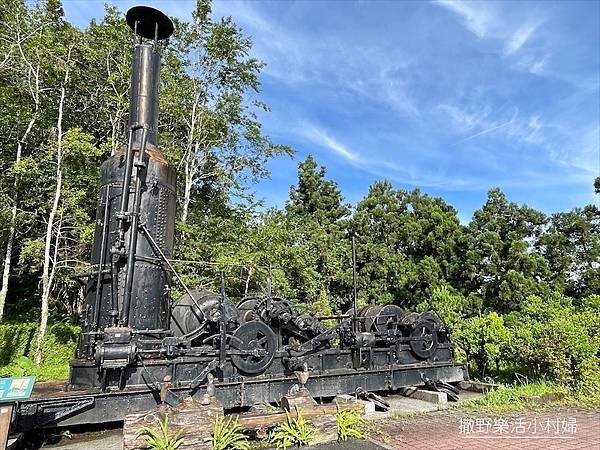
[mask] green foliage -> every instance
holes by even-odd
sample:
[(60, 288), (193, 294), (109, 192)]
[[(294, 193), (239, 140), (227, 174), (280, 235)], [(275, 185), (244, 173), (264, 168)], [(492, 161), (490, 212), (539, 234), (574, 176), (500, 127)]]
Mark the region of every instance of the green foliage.
[(470, 368), (478, 373), (483, 377), (487, 374), (490, 368), (499, 368), (501, 359), (510, 345), (510, 331), (504, 324), (504, 319), (495, 312), (492, 312), (484, 316), (478, 316), (467, 319), (454, 334), (454, 341), (457, 347), (461, 348), (465, 351), (468, 363), (471, 363)]
[(335, 416), (337, 422), (338, 438), (341, 441), (345, 441), (349, 438), (364, 439), (366, 436), (364, 432), (365, 425), (365, 421), (360, 412), (346, 409), (340, 409)]
[(163, 419), (159, 421), (159, 428), (158, 430), (148, 427), (141, 427), (138, 431), (137, 435), (146, 438), (147, 445), (150, 450), (176, 450), (182, 445), (184, 441), (181, 437), (181, 434), (186, 430), (182, 428), (177, 432), (173, 434), (169, 431), (168, 417), (166, 414)]
[(468, 237), (464, 268), (466, 277), (465, 286), (468, 292), (477, 292), (485, 299), (485, 306), (502, 314), (513, 309), (531, 294), (545, 296), (549, 294), (548, 278), (550, 274), (547, 261), (537, 251), (531, 251), (531, 243), (536, 244), (543, 231), (546, 219), (542, 213), (524, 205), (520, 206), (508, 201), (504, 193), (498, 189), (491, 189), (488, 194), (487, 202), (481, 209), (476, 211), (468, 227)]
[(488, 392), (481, 398), (466, 401), (460, 406), (473, 411), (498, 412), (496, 413), (520, 410), (526, 408), (534, 408), (556, 403), (563, 402), (568, 393), (567, 389), (563, 386), (545, 382), (539, 382), (521, 385), (517, 385), (509, 387), (504, 387)]
[(515, 364), (521, 367), (523, 372), (535, 378), (547, 377), (560, 383), (569, 384), (579, 383), (589, 375), (591, 367), (597, 365), (600, 348), (597, 328), (600, 311), (594, 298), (584, 300), (584, 308), (573, 307), (571, 299), (557, 295), (545, 299), (535, 296), (529, 297), (527, 302), (522, 304), (521, 311), (512, 313), (508, 319), (513, 333), (512, 351), (510, 357)]
[(247, 436), (242, 431), (242, 429), (238, 422), (238, 419), (231, 416), (226, 419), (221, 416), (217, 416), (215, 422), (212, 435), (209, 440), (211, 443), (213, 450), (249, 450), (250, 446)]
[(354, 214), (349, 223), (350, 230), (357, 235), (357, 265), (359, 277), (359, 294), (363, 303), (375, 302), (381, 304), (400, 303), (413, 308), (422, 303), (428, 303), (434, 288), (446, 284), (444, 280), (458, 280), (462, 270), (459, 254), (460, 247), (465, 239), (456, 211), (441, 199), (422, 194), (417, 190), (410, 192), (394, 189), (389, 181), (377, 181), (370, 187), (367, 196), (358, 203)]
[(286, 422), (283, 423), (275, 427), (269, 434), (269, 442), (275, 444), (277, 449), (285, 449), (291, 446), (301, 446), (308, 445), (313, 438), (316, 430), (310, 425), (308, 423), (302, 414), (301, 410), (297, 409), (295, 418), (291, 416), (289, 412), (286, 411)]
[(597, 357), (595, 361), (588, 361), (582, 371), (582, 375), (578, 381), (574, 384), (574, 403), (577, 405), (581, 405), (594, 408), (600, 408), (600, 364)]
[(435, 311), (442, 321), (452, 329), (458, 328), (467, 314), (467, 299), (461, 293), (446, 285), (442, 285), (434, 287), (429, 301), (418, 305), (417, 310), (421, 311), (430, 310)]
[(65, 379), (68, 375), (70, 360), (74, 357), (80, 331), (79, 327), (62, 323), (50, 325), (42, 348), (43, 358), (43, 364), (39, 366), (33, 363), (35, 340), (38, 327), (37, 323), (29, 323), (10, 323), (0, 324), (0, 376), (22, 376), (31, 375), (36, 376), (39, 381)]
[(344, 204), (342, 195), (336, 183), (330, 180), (325, 180), (326, 170), (323, 166), (318, 166), (312, 155), (308, 155), (306, 159), (298, 165), (298, 182), (297, 186), (292, 186), (290, 190), (290, 199), (287, 209), (293, 215), (306, 218), (311, 217), (321, 224), (332, 224), (338, 221), (349, 213), (349, 207)]

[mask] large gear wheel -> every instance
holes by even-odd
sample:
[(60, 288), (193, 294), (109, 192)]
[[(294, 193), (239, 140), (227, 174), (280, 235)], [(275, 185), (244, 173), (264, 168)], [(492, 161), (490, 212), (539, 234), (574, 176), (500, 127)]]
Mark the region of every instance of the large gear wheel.
[(231, 340), (231, 345), (237, 350), (248, 353), (242, 355), (236, 354), (231, 355), (232, 362), (239, 371), (248, 375), (256, 375), (262, 373), (269, 367), (273, 360), (275, 354), (277, 342), (276, 337), (271, 328), (262, 322), (256, 321), (250, 321), (243, 324), (235, 331)]
[(411, 338), (410, 343), (411, 350), (421, 359), (427, 359), (433, 355), (437, 349), (438, 341), (436, 326), (435, 322), (419, 319), (414, 323), (409, 336)]

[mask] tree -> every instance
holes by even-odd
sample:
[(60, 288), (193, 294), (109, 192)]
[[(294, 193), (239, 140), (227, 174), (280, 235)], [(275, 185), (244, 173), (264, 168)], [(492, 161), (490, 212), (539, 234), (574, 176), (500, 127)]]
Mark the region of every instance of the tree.
[(502, 312), (510, 311), (532, 294), (546, 296), (549, 292), (548, 280), (549, 274), (548, 262), (542, 255), (535, 251), (535, 245), (545, 229), (546, 221), (544, 214), (525, 205), (521, 206), (507, 200), (505, 195), (498, 189), (493, 189), (488, 192), (488, 198), (484, 206), (474, 213), (474, 217), (468, 227), (469, 239), (465, 260), (465, 269), (467, 276), (465, 286), (472, 299), (476, 299), (475, 303), (480, 302), (482, 307)]
[(126, 125), (126, 117), (129, 105), (129, 88), (131, 76), (132, 44), (131, 31), (125, 22), (122, 13), (114, 6), (106, 5), (105, 15), (100, 23), (93, 20), (81, 38), (81, 50), (79, 58), (86, 70), (78, 71), (77, 75), (79, 79), (78, 88), (82, 90), (79, 120), (79, 126), (96, 137), (96, 144), (109, 144), (111, 156), (125, 145), (127, 140)]
[(318, 165), (310, 154), (306, 159), (298, 165), (298, 183), (290, 188), (290, 199), (286, 206), (287, 217), (286, 226), (294, 231), (290, 244), (301, 257), (293, 262), (298, 263), (287, 269), (291, 284), (298, 294), (299, 299), (315, 312), (326, 314), (347, 306), (351, 290), (347, 270), (351, 268), (350, 249), (350, 238), (343, 224), (349, 213), (349, 206), (344, 203), (342, 195), (336, 183), (325, 178), (326, 172), (325, 168)]
[(286, 208), (290, 214), (305, 218), (311, 218), (324, 225), (331, 225), (346, 217), (349, 213), (349, 206), (343, 203), (342, 195), (335, 181), (325, 180), (326, 170), (323, 166), (318, 166), (312, 155), (309, 154), (305, 160), (298, 165), (298, 184), (290, 188), (290, 199)]
[(540, 250), (548, 261), (551, 269), (551, 278), (556, 289), (576, 298), (582, 298), (588, 295), (600, 292), (600, 212), (596, 206), (590, 205), (583, 208), (576, 208), (571, 212), (555, 214), (551, 216), (549, 229), (540, 240)]
[(42, 360), (42, 346), (45, 335), (48, 320), (49, 302), (53, 280), (56, 273), (56, 263), (62, 218), (55, 224), (56, 217), (59, 210), (63, 185), (63, 160), (65, 155), (63, 144), (64, 133), (63, 128), (64, 124), (65, 104), (67, 100), (67, 90), (70, 83), (70, 75), (73, 68), (73, 52), (77, 42), (77, 33), (64, 22), (62, 7), (58, 0), (51, 0), (46, 5), (46, 14), (53, 32), (49, 37), (48, 56), (55, 59), (55, 66), (57, 81), (57, 88), (59, 92), (58, 108), (56, 114), (56, 130), (50, 146), (55, 156), (54, 162), (56, 167), (55, 186), (52, 202), (47, 216), (42, 271), (42, 288), (40, 326), (37, 339), (35, 359), (35, 364), (40, 364)]
[[(3, 147), (12, 145), (16, 147), (15, 157), (7, 174), (12, 175), (12, 188), (9, 196), (10, 211), (3, 264), (3, 271), (0, 292), (0, 322), (3, 316), (5, 303), (8, 292), (10, 273), (17, 230), (17, 212), (18, 212), (21, 177), (30, 160), (24, 160), (24, 151), (34, 131), (34, 125), (39, 121), (42, 110), (43, 95), (46, 89), (43, 78), (43, 43), (49, 24), (46, 16), (28, 9), (22, 1), (14, 0), (3, 3), (1, 16), (5, 19), (0, 23), (2, 48), (4, 56), (2, 64), (2, 80), (3, 92), (7, 101), (2, 108), (11, 121), (3, 124), (4, 136), (8, 137), (3, 142)], [(54, 6), (48, 3), (48, 12)]]
[(423, 302), (428, 303), (434, 287), (459, 280), (461, 247), (464, 243), (463, 231), (455, 210), (440, 199), (423, 195), (417, 190), (410, 192), (394, 189), (389, 181), (378, 181), (370, 187), (367, 196), (358, 203), (350, 225), (357, 237), (357, 257), (360, 283), (363, 301), (382, 304), (393, 303), (415, 307)]
[(162, 101), (165, 106), (165, 113), (162, 117), (165, 141), (183, 170), (184, 180), (181, 208), (181, 222), (187, 222), (194, 189), (205, 183), (216, 183), (226, 192), (239, 187), (246, 178), (253, 179), (267, 175), (266, 162), (270, 157), (292, 153), (289, 147), (275, 144), (263, 133), (257, 117), (259, 111), (269, 111), (265, 104), (253, 98), (260, 92), (259, 74), (264, 64), (251, 56), (252, 41), (244, 35), (229, 16), (215, 22), (210, 16), (211, 11), (210, 2), (206, 0), (198, 0), (190, 24), (178, 22), (172, 45), (167, 48), (165, 58), (167, 63), (163, 70), (164, 87), (162, 91)]

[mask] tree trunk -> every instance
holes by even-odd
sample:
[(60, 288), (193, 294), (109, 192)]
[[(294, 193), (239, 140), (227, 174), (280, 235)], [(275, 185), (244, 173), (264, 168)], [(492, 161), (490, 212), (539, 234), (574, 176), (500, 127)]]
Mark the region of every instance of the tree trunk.
[(195, 173), (195, 165), (196, 153), (198, 146), (198, 142), (194, 145), (196, 125), (196, 114), (199, 98), (196, 92), (192, 109), (189, 125), (188, 140), (186, 147), (186, 153), (184, 157), (185, 161), (185, 174), (184, 197), (182, 207), (181, 221), (185, 223), (187, 220), (191, 198), (191, 190), (193, 185)]
[[(2, 279), (0, 291), (0, 323), (3, 317), (6, 298), (7, 297), (9, 280), (14, 241), (16, 230), (16, 221), (18, 201), (18, 178), (16, 175), (13, 184), (13, 193), (11, 214), (9, 230), (5, 254), (4, 261)], [(19, 142), (18, 141), (15, 161), (15, 165), (19, 163), (21, 160), (23, 144), (27, 138), (36, 120), (35, 115), (30, 120), (28, 126)]]
[(117, 109), (114, 115), (110, 114), (111, 130), (111, 157), (118, 152), (120, 146), (119, 143), (119, 128), (123, 114), (123, 112), (121, 109)]
[(37, 339), (35, 358), (35, 363), (39, 365), (42, 361), (42, 346), (45, 336), (48, 319), (49, 301), (52, 280), (50, 276), (52, 237), (55, 217), (58, 210), (61, 195), (62, 185), (62, 139), (63, 135), (62, 128), (63, 113), (66, 94), (66, 84), (68, 83), (70, 58), (72, 47), (70, 47), (66, 63), (67, 65), (63, 82), (61, 86), (61, 92), (58, 112), (57, 127), (56, 186), (52, 206), (48, 217), (45, 241), (44, 261), (42, 275), (42, 294), (40, 326)]
[(13, 198), (13, 205), (11, 213), (11, 219), (5, 255), (2, 278), (2, 284), (0, 290), (0, 322), (2, 321), (5, 303), (7, 295), (11, 264), (12, 254), (15, 232), (15, 223), (17, 208), (17, 196), (15, 191)]
[(245, 282), (245, 287), (244, 296), (247, 296), (248, 294), (250, 282), (253, 275), (255, 271), (255, 267), (253, 266), (248, 269), (248, 271), (247, 276)]
[(191, 191), (193, 183), (193, 172), (192, 168), (193, 162), (192, 160), (187, 160), (185, 166), (185, 174), (184, 195), (182, 207), (181, 221), (185, 223), (187, 220), (191, 198)]
[(50, 273), (51, 259), (50, 255), (52, 243), (54, 219), (58, 209), (62, 186), (62, 167), (60, 159), (63, 157), (61, 156), (57, 158), (57, 180), (54, 198), (51, 210), (49, 214), (48, 219), (45, 241), (44, 262), (42, 276), (42, 299), (40, 324), (37, 342), (35, 358), (35, 363), (39, 365), (42, 361), (42, 346), (46, 331), (48, 316), (51, 285)]

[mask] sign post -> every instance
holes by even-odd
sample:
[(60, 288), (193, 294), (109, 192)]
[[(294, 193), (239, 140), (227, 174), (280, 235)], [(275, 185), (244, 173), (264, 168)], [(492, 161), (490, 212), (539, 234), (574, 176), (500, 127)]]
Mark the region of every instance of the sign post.
[(31, 395), (32, 390), (35, 383), (35, 377), (31, 376), (28, 377), (0, 378), (0, 449), (5, 449), (7, 446), (11, 422), (14, 409), (14, 402), (28, 399)]

